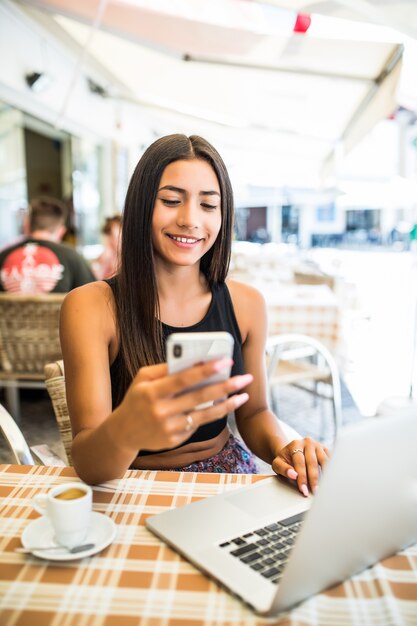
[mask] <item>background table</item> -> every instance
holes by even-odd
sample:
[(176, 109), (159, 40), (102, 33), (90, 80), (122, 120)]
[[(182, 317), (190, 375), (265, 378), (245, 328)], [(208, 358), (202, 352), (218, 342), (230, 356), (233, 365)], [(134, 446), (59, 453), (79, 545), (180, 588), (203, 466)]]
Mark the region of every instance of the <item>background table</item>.
[(112, 481), (94, 488), (94, 510), (110, 516), (119, 527), (113, 544), (99, 554), (86, 559), (59, 564), (15, 553), (14, 548), (20, 545), (20, 537), (27, 524), (38, 516), (31, 507), (31, 498), (37, 493), (44, 492), (54, 485), (74, 480), (74, 469), (68, 468), (0, 465), (0, 625), (5, 626), (199, 626), (273, 624), (283, 626), (324, 626), (353, 625), (406, 626), (417, 625), (417, 545), (380, 563), (343, 584), (310, 599), (294, 610), (275, 619), (265, 620), (252, 613), (245, 605), (200, 573), (190, 564), (162, 543), (143, 526), (149, 515), (258, 480), (260, 476), (139, 471), (128, 471), (120, 481)]
[(263, 294), (266, 302), (268, 314), (268, 334), (300, 333), (308, 335), (320, 341), (336, 356), (342, 356), (343, 351), (342, 332), (343, 311), (340, 299), (336, 293), (326, 285), (297, 284), (275, 280), (265, 280), (260, 274), (256, 276), (247, 276), (246, 280), (238, 277), (243, 282), (253, 285)]
[(337, 297), (327, 285), (278, 285), (274, 287), (270, 284), (259, 283), (259, 287), (265, 298), (268, 310), (268, 334), (300, 333), (308, 335), (320, 341), (336, 356), (341, 350), (341, 308)]

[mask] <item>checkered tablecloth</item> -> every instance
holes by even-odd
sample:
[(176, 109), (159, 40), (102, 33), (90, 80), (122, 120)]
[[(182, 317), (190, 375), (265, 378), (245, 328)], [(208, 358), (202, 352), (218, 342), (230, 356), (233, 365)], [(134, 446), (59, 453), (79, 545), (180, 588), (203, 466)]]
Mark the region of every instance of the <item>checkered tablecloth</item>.
[(276, 334), (299, 333), (308, 335), (320, 341), (336, 356), (341, 350), (341, 309), (337, 298), (327, 286), (305, 285), (291, 285), (269, 290), (263, 289), (268, 309), (268, 335)]
[(339, 586), (308, 600), (292, 611), (277, 618), (266, 620), (255, 615), (238, 600), (200, 573), (190, 564), (162, 543), (143, 526), (149, 515), (258, 480), (260, 476), (139, 471), (130, 471), (121, 479), (94, 488), (94, 510), (110, 516), (118, 526), (116, 541), (101, 553), (86, 559), (64, 563), (50, 562), (15, 553), (14, 548), (21, 545), (20, 538), (25, 527), (38, 516), (31, 507), (31, 497), (55, 485), (74, 480), (74, 469), (68, 468), (0, 465), (0, 625), (6, 626), (194, 626), (278, 624), (282, 626), (342, 626), (353, 625), (406, 626), (417, 625), (417, 545), (388, 559)]

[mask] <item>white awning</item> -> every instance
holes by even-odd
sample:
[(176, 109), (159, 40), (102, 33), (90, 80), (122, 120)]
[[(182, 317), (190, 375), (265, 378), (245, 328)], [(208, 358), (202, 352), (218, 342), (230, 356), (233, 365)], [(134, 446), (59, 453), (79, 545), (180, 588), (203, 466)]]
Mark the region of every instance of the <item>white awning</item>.
[(413, 38), (417, 38), (417, 5), (415, 0), (328, 0), (324, 2), (317, 2), (317, 0), (251, 0), (255, 3), (259, 1), (281, 8), (299, 12), (320, 14), (350, 20), (355, 20), (377, 24), (397, 30)]
[[(50, 13), (48, 17), (80, 46), (79, 72), (83, 70), (82, 60), (87, 54), (106, 67), (114, 79), (103, 85), (102, 96), (113, 99), (123, 107), (138, 106), (137, 117), (145, 114), (155, 136), (173, 132), (201, 134), (213, 142), (225, 158), (236, 181), (264, 185), (303, 187), (319, 187), (325, 182), (324, 175), (331, 174), (336, 151), (349, 149), (379, 120), (391, 114), (396, 108), (396, 89), (401, 67), (402, 47), (398, 42), (358, 39), (352, 40), (293, 33), (292, 27), (296, 14), (243, 0), (120, 0), (74, 2), (70, 0), (27, 0), (25, 4)], [(304, 11), (309, 2), (277, 2)]]

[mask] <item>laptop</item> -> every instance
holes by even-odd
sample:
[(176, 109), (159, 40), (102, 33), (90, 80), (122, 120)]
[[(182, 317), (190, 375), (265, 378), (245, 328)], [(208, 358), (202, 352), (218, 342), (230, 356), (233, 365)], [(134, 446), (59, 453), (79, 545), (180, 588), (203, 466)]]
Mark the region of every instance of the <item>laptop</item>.
[(366, 419), (359, 423), (343, 428), (336, 442), (331, 459), (324, 470), (315, 496), (304, 498), (292, 484), (279, 477), (266, 478), (246, 487), (236, 489), (175, 509), (148, 518), (146, 524), (151, 531), (203, 571), (217, 580), (261, 615), (273, 615), (290, 608), (312, 595), (338, 583), (378, 561), (417, 541), (417, 415)]

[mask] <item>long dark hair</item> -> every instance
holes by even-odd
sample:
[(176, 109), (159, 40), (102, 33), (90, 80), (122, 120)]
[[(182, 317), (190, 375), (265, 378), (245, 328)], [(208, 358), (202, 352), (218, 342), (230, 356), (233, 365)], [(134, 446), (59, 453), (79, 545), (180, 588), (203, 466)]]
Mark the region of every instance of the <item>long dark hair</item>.
[(120, 379), (120, 389), (117, 401), (121, 400), (128, 386), (140, 367), (161, 362), (165, 357), (162, 328), (159, 318), (159, 306), (152, 240), (152, 216), (160, 181), (165, 168), (172, 162), (180, 160), (201, 159), (208, 162), (216, 174), (220, 186), (222, 219), (220, 231), (213, 246), (201, 259), (200, 267), (210, 286), (224, 282), (229, 268), (233, 223), (233, 196), (231, 184), (224, 162), (214, 147), (201, 137), (174, 134), (159, 139), (149, 146), (139, 161), (131, 178), (126, 197), (122, 226), (122, 238), (120, 271), (115, 280), (115, 288), (121, 364)]

